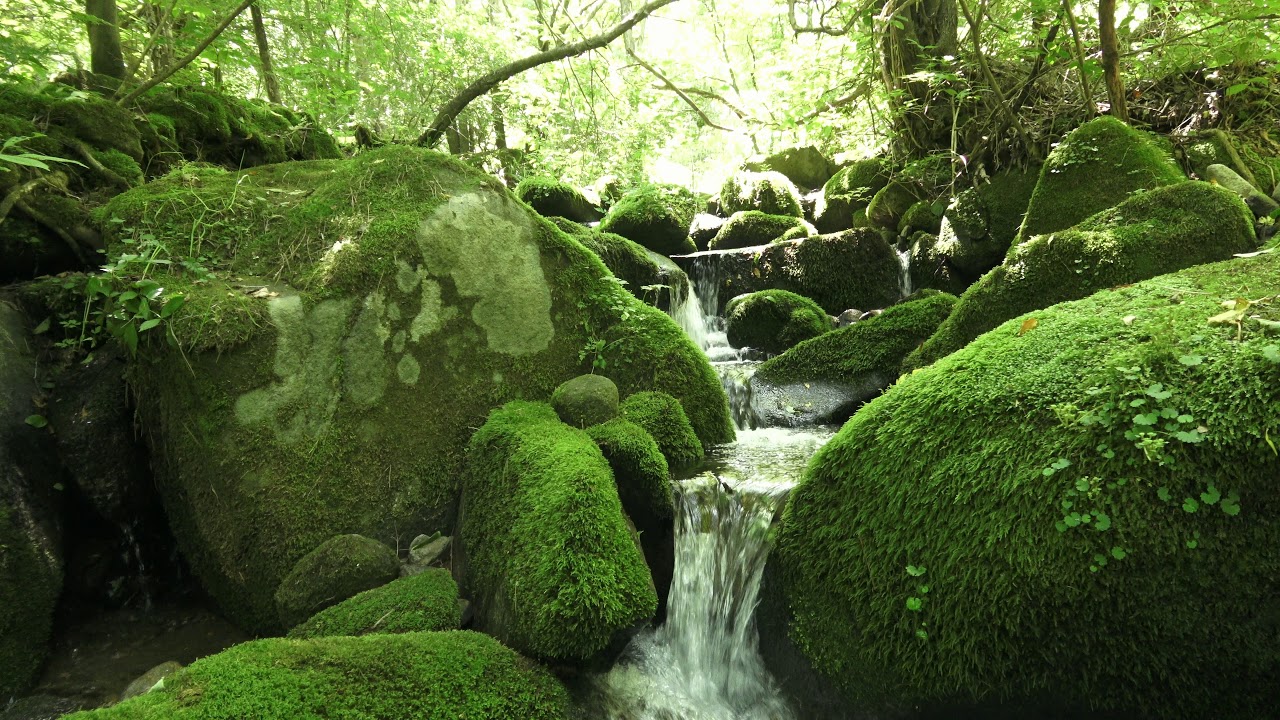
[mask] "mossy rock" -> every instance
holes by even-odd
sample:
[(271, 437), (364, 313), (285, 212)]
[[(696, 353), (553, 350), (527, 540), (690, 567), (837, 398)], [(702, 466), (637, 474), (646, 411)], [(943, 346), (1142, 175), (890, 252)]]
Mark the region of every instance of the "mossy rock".
[(856, 387), (875, 386), (882, 390), (898, 377), (903, 359), (931, 335), (953, 310), (958, 299), (953, 295), (932, 290), (922, 290), (915, 298), (885, 309), (881, 314), (801, 342), (759, 366), (754, 376), (775, 385), (819, 382)]
[(953, 171), (946, 155), (931, 155), (909, 163), (896, 172), (892, 177), (871, 199), (866, 209), (866, 214), (872, 226), (892, 230), (896, 230), (907, 212), (919, 201), (933, 203), (949, 186)]
[(131, 187), (141, 184), (143, 180), (143, 172), (138, 162), (126, 154), (117, 150), (112, 149), (104, 151), (96, 151), (92, 153), (98, 162), (127, 182)]
[[(842, 689), (848, 706), (872, 715), (893, 707), (947, 708), (939, 716), (1046, 716), (1250, 720), (1273, 712), (1280, 651), (1274, 640), (1280, 609), (1280, 460), (1265, 440), (1280, 412), (1280, 343), (1258, 323), (1209, 323), (1246, 287), (1251, 299), (1280, 295), (1280, 256), (1272, 254), (1195, 267), (1014, 318), (934, 365), (902, 378), (893, 388), (861, 409), (815, 457), (786, 507), (773, 555), (793, 617), (791, 638), (817, 670)], [(1241, 313), (1280, 321), (1275, 304), (1262, 304)], [(1227, 688), (1206, 667), (1222, 668), (1236, 680)]]
[(587, 374), (566, 381), (556, 388), (551, 397), (551, 404), (561, 421), (573, 427), (583, 428), (604, 423), (616, 417), (618, 412), (619, 398), (618, 388), (613, 381), (601, 375)]
[(1081, 298), (1102, 289), (1137, 281), (1190, 266), (1220, 260), (1255, 249), (1257, 244), (1251, 213), (1237, 196), (1223, 188), (1195, 180), (1144, 192), (1065, 231), (1036, 236), (1012, 249), (1005, 263), (985, 275), (962, 295), (953, 315), (906, 361), (906, 369), (918, 368), (956, 350), (1011, 317), (1063, 301)]
[(681, 291), (688, 283), (688, 276), (670, 259), (620, 235), (598, 231), (579, 225), (586, 232), (575, 235), (585, 247), (595, 253), (616, 278), (624, 282), (627, 290), (640, 301), (666, 311), (670, 308), (673, 296)]
[(199, 660), (166, 679), (162, 687), (112, 707), (67, 715), (68, 720), (204, 720), (210, 718), (256, 718), (262, 720), (297, 720), (320, 717), (381, 718), (467, 718), (471, 720), (505, 720), (509, 718), (565, 720), (569, 717), (570, 694), (550, 672), (479, 632), (456, 631), (317, 638), (304, 640), (274, 638), (248, 642)]
[(759, 161), (744, 163), (743, 169), (756, 172), (767, 171), (775, 171), (781, 173), (799, 188), (815, 189), (820, 188), (831, 178), (836, 169), (836, 165), (814, 146), (804, 146), (784, 149)]
[(50, 123), (67, 129), (72, 134), (92, 147), (102, 150), (113, 150), (123, 153), (136, 162), (142, 160), (143, 155), (139, 132), (134, 126), (131, 113), (114, 102), (94, 93), (86, 93), (81, 96), (56, 101), (48, 109), (48, 119)]
[(788, 216), (802, 218), (803, 214), (800, 196), (794, 184), (786, 176), (776, 172), (739, 172), (730, 176), (722, 186), (719, 198), (722, 213), (731, 214), (743, 211), (755, 210), (766, 214)]
[[(157, 275), (168, 295), (185, 295), (183, 309), (166, 323), (182, 350), (169, 348), (160, 334), (145, 344), (131, 375), (158, 469), (157, 481), (175, 537), (193, 570), (231, 619), (257, 632), (279, 628), (274, 602), (275, 588), (300, 557), (334, 534), (357, 533), (391, 545), (399, 537), (452, 532), (466, 440), (491, 409), (517, 397), (547, 399), (558, 384), (602, 362), (623, 394), (660, 388), (680, 398), (702, 443), (730, 441), (733, 432), (724, 391), (705, 357), (668, 316), (628, 295), (593, 254), (522, 204), (494, 180), (448, 156), (410, 147), (388, 146), (346, 160), (280, 164), (239, 173), (189, 166), (115, 198), (104, 212), (112, 255), (134, 250), (122, 241), (146, 232), (166, 241), (173, 264)], [(188, 249), (215, 259), (200, 261), (218, 274), (199, 284), (179, 269)], [(226, 277), (268, 278), (230, 286)], [(594, 358), (582, 351), (603, 340)]]
[(620, 406), (622, 418), (641, 427), (654, 439), (666, 460), (669, 468), (674, 471), (686, 468), (702, 459), (704, 454), (704, 444), (699, 442), (696, 434), (679, 399), (667, 393), (659, 391), (646, 391), (633, 394), (624, 399)]
[(823, 186), (822, 193), (816, 205), (814, 223), (819, 232), (828, 233), (859, 227), (859, 217), (863, 223), (869, 222), (865, 213), (865, 209), (877, 192), (887, 184), (890, 176), (888, 164), (882, 158), (871, 158), (858, 161), (840, 170)]
[(966, 279), (973, 280), (1003, 262), (1017, 234), (1036, 184), (1038, 173), (1010, 171), (996, 175), (989, 183), (981, 184), (977, 189), (968, 188), (957, 194), (944, 213), (944, 221), (940, 229), (937, 252), (945, 257)]
[(0, 301), (0, 696), (7, 699), (26, 691), (35, 679), (46, 656), (63, 577), (61, 519), (63, 494), (55, 484), (63, 480), (50, 430), (34, 427), (27, 419), (35, 416), (44, 419), (31, 400), (40, 394), (34, 378), (39, 377), (33, 341), (24, 315), (8, 302)]
[(159, 116), (169, 122), (161, 128), (163, 136), (172, 127), (172, 136), (182, 155), (188, 160), (206, 161), (231, 169), (239, 169), (294, 160), (341, 159), (342, 154), (332, 136), (316, 124), (313, 118), (281, 106), (234, 97), (203, 86), (154, 89), (139, 99), (139, 104), (149, 118)]
[(709, 250), (709, 244), (726, 222), (726, 219), (707, 213), (698, 213), (692, 221), (689, 232), (689, 236), (699, 251)]
[(603, 217), (600, 211), (586, 199), (582, 193), (570, 185), (545, 176), (537, 176), (522, 179), (514, 190), (516, 197), (530, 205), (534, 210), (545, 217), (562, 217), (578, 223), (597, 222)]
[(810, 299), (788, 291), (772, 289), (752, 293), (734, 298), (726, 307), (726, 326), (729, 343), (734, 347), (751, 347), (772, 354), (780, 353), (802, 341), (816, 337), (833, 329), (830, 318), (821, 306)]
[(757, 210), (737, 211), (723, 224), (708, 245), (709, 250), (737, 249), (768, 244), (779, 239), (785, 234), (798, 228), (807, 236), (812, 234), (811, 230), (801, 218), (792, 216), (772, 215)]
[(301, 558), (279, 584), (275, 595), (277, 607), (283, 627), (291, 628), (320, 611), (364, 591), (384, 585), (398, 577), (399, 563), (395, 550), (379, 542), (357, 534), (335, 536)]
[(462, 499), (460, 537), (464, 551), (463, 592), (472, 599), (476, 625), (522, 653), (538, 658), (573, 663), (586, 661), (612, 645), (623, 645), (631, 632), (654, 615), (658, 601), (644, 556), (630, 534), (608, 462), (589, 435), (562, 423), (548, 404), (515, 401), (493, 411), (469, 443)]
[(939, 247), (940, 240), (936, 235), (920, 232), (913, 235), (909, 240), (909, 266), (908, 270), (913, 288), (924, 289), (934, 289), (953, 294), (959, 294), (972, 284), (973, 280), (953, 263), (949, 251), (953, 250), (954, 245)]
[(305, 622), (292, 628), (287, 635), (291, 638), (305, 638), (457, 630), (462, 620), (457, 586), (449, 571), (442, 568), (429, 568), (420, 573), (394, 580), (384, 585), (360, 593), (313, 615)]
[(793, 292), (811, 299), (832, 316), (850, 308), (883, 308), (900, 299), (899, 278), (900, 265), (893, 248), (875, 230), (861, 229), (839, 233), (815, 236), (796, 241), (775, 244), (762, 252), (760, 261), (767, 269), (768, 286)]
[(1148, 136), (1135, 130), (1112, 116), (1101, 116), (1071, 131), (1050, 154), (1041, 169), (1039, 180), (1029, 202), (1018, 237), (1020, 241), (1039, 235), (1069, 228), (1097, 213), (1117, 205), (1133, 193), (1185, 181), (1186, 177), (1167, 153)]
[(666, 256), (696, 252), (696, 248), (687, 235), (688, 229), (700, 206), (696, 196), (687, 189), (672, 185), (645, 185), (629, 192), (612, 206), (598, 228), (602, 232), (615, 233), (633, 241), (650, 250)]
[(917, 232), (923, 232), (937, 234), (940, 230), (942, 218), (935, 210), (934, 204), (927, 201), (918, 201), (910, 206), (904, 214), (899, 222), (897, 230), (899, 235), (908, 237)]
[(896, 229), (908, 210), (921, 199), (909, 183), (894, 180), (877, 192), (866, 208), (866, 214), (872, 226), (889, 229)]

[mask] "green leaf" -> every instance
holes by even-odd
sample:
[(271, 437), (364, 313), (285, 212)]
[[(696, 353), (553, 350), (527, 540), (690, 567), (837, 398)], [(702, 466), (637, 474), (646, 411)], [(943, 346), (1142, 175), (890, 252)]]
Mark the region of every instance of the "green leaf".
[(1057, 470), (1065, 469), (1067, 467), (1071, 465), (1070, 461), (1064, 458), (1059, 458), (1052, 463), (1051, 462), (1051, 467)]
[(1127, 553), (1122, 547), (1116, 546), (1111, 548), (1110, 552), (1113, 558), (1117, 560), (1123, 560), (1127, 555)]
[(1090, 483), (1087, 479), (1081, 478), (1076, 481), (1075, 486), (1076, 490), (1080, 492), (1087, 492), (1090, 488)]
[(1201, 364), (1204, 360), (1204, 356), (1198, 355), (1189, 355), (1191, 354), (1179, 357), (1179, 362), (1186, 366), (1196, 366)]
[(922, 641), (928, 639), (928, 635), (927, 631), (922, 628), (916, 630), (916, 637)]
[(1111, 519), (1106, 513), (1097, 512), (1095, 516), (1094, 528), (1099, 531), (1107, 531), (1111, 526)]
[(14, 155), (0, 154), (0, 159), (16, 165), (32, 167), (46, 171), (50, 169), (48, 165), (34, 156), (25, 155)]
[(160, 318), (153, 318), (143, 322), (138, 329), (139, 332), (144, 332), (159, 325), (162, 321)]
[(1159, 421), (1159, 414), (1155, 412), (1152, 413), (1142, 414), (1134, 416), (1133, 421), (1134, 425), (1153, 426)]
[(52, 317), (47, 317), (32, 330), (32, 334), (39, 335), (47, 332), (50, 328)]
[(34, 414), (29, 416), (25, 419), (25, 423), (34, 428), (44, 428), (48, 425), (48, 421), (43, 415)]
[(1194, 513), (1198, 511), (1199, 507), (1199, 503), (1193, 498), (1185, 498), (1182, 507), (1183, 510), (1188, 513)]
[(161, 308), (160, 317), (167, 318), (182, 308), (185, 302), (185, 296), (180, 294), (169, 297)]
[(1207, 489), (1207, 491), (1200, 494), (1200, 500), (1206, 505), (1214, 505), (1221, 499), (1221, 495), (1215, 486), (1211, 485)]
[(1194, 549), (1198, 547), (1198, 541), (1194, 540), (1186, 540), (1186, 547), (1190, 549)]
[(918, 612), (922, 610), (923, 604), (923, 599), (913, 596), (906, 599), (906, 607), (909, 611)]
[(906, 572), (913, 577), (920, 577), (926, 574), (927, 571), (925, 567), (921, 566), (908, 565), (906, 568)]

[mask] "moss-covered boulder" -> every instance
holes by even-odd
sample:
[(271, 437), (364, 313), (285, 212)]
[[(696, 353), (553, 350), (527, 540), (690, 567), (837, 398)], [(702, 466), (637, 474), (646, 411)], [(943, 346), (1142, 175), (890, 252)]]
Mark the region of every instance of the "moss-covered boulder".
[(288, 637), (303, 638), (457, 630), (462, 620), (457, 586), (449, 571), (442, 568), (428, 568), (422, 572), (395, 580), (376, 588), (367, 590), (314, 614), (307, 620), (289, 630)]
[(14, 306), (0, 300), (0, 697), (8, 698), (27, 690), (46, 656), (54, 610), (62, 585), (62, 540), (59, 520), (61, 495), (54, 486), (61, 480), (52, 438), (32, 400), (40, 393), (36, 383), (38, 364), (25, 318)]
[(1026, 209), (1037, 182), (1038, 173), (1013, 170), (996, 175), (990, 182), (958, 192), (945, 211), (935, 251), (967, 279), (974, 280), (1003, 261), (1021, 226)]
[(528, 204), (537, 212), (545, 217), (562, 217), (575, 222), (582, 223), (601, 221), (602, 214), (579, 190), (567, 184), (545, 176), (523, 178), (513, 191), (518, 198)]
[(723, 224), (708, 245), (708, 249), (713, 250), (737, 249), (767, 244), (780, 239), (785, 234), (798, 228), (804, 237), (813, 234), (812, 228), (802, 219), (794, 216), (772, 215), (757, 210), (737, 211)]
[(616, 487), (623, 509), (640, 534), (640, 541), (659, 601), (659, 619), (669, 594), (674, 567), (674, 532), (673, 517), (675, 510), (674, 490), (668, 464), (654, 438), (642, 427), (626, 419), (618, 418), (587, 428), (587, 433), (597, 444), (612, 469)]
[(616, 233), (653, 251), (667, 256), (695, 252), (696, 248), (688, 236), (688, 229), (701, 204), (691, 191), (675, 185), (645, 185), (629, 192), (612, 206), (598, 228), (601, 232)]
[(165, 148), (150, 159), (149, 175), (168, 169), (173, 153), (187, 160), (206, 161), (232, 170), (292, 160), (336, 159), (343, 156), (334, 138), (309, 116), (279, 105), (234, 97), (211, 88), (194, 87), (162, 87), (145, 94), (138, 102), (159, 139), (171, 137), (176, 147)]
[(780, 353), (800, 342), (820, 335), (832, 329), (831, 319), (821, 307), (810, 299), (788, 291), (772, 289), (752, 293), (734, 298), (726, 307), (726, 328), (729, 343), (734, 347), (750, 347), (772, 354)]
[(579, 428), (583, 428), (604, 423), (616, 417), (618, 412), (619, 396), (618, 389), (615, 383), (603, 375), (587, 374), (568, 380), (556, 388), (551, 397), (551, 403), (559, 418), (568, 425)]
[[(156, 333), (133, 373), (169, 519), (184, 555), (209, 591), (235, 621), (260, 632), (277, 628), (275, 589), (301, 556), (335, 534), (357, 533), (391, 545), (396, 537), (452, 532), (466, 439), (492, 408), (516, 398), (548, 399), (557, 385), (601, 362), (624, 394), (660, 388), (680, 398), (702, 443), (726, 442), (733, 434), (724, 392), (705, 358), (668, 316), (628, 295), (593, 254), (511, 196), (498, 182), (445, 155), (391, 145), (348, 160), (282, 164), (235, 174), (209, 168), (185, 169), (114, 199), (106, 209), (115, 253), (134, 247), (121, 242), (142, 233), (165, 239), (172, 265), (158, 275), (167, 297), (184, 293), (183, 309), (164, 323), (182, 349), (170, 349)], [(187, 249), (217, 259), (202, 263), (216, 274), (198, 284), (181, 268)], [(264, 278), (227, 283), (226, 277)]]
[(935, 289), (953, 294), (961, 294), (974, 281), (953, 263), (949, 254), (945, 251), (955, 246), (939, 247), (940, 240), (936, 235), (920, 232), (913, 235), (908, 241), (909, 264), (908, 271), (913, 289)]
[(766, 249), (761, 255), (761, 264), (767, 267), (768, 287), (787, 290), (811, 299), (832, 316), (850, 308), (884, 308), (900, 299), (899, 275), (900, 265), (894, 250), (879, 233), (867, 228), (845, 232), (811, 237), (796, 241), (776, 244)]
[(706, 213), (699, 213), (694, 217), (689, 230), (689, 236), (699, 251), (707, 250), (711, 241), (725, 224), (726, 219)]
[(814, 189), (821, 188), (832, 176), (836, 171), (836, 165), (814, 146), (804, 146), (785, 149), (759, 160), (749, 161), (742, 166), (744, 170), (759, 172), (768, 171), (775, 171), (785, 176), (799, 188)]
[(652, 618), (657, 608), (657, 596), (642, 552), (630, 533), (609, 465), (590, 435), (562, 423), (548, 404), (515, 401), (495, 410), (470, 440), (461, 504), (462, 589), (473, 602), (476, 626), (527, 655), (562, 662), (583, 662), (612, 646), (620, 649), (636, 627)]
[(364, 591), (381, 586), (395, 579), (399, 573), (399, 562), (395, 551), (382, 543), (357, 534), (348, 534), (333, 537), (302, 557), (282, 580), (275, 593), (276, 603), (282, 625), (291, 628), (320, 611)]
[(802, 342), (761, 364), (753, 377), (777, 385), (787, 385), (820, 382), (872, 388), (871, 395), (877, 394), (898, 377), (903, 358), (933, 333), (952, 311), (957, 301), (954, 295), (925, 289), (911, 300), (887, 308), (878, 315)]
[(599, 231), (557, 216), (549, 218), (558, 228), (571, 235), (599, 257), (608, 269), (622, 282), (630, 293), (645, 303), (667, 312), (670, 308), (674, 297), (678, 296), (688, 284), (688, 275), (669, 258), (646, 248), (620, 235)]
[(1149, 136), (1130, 127), (1112, 116), (1101, 116), (1071, 131), (1050, 154), (1041, 170), (1039, 180), (1029, 202), (1018, 240), (1069, 228), (1097, 213), (1117, 205), (1136, 192), (1185, 181), (1186, 177), (1165, 150)]
[(257, 718), (261, 720), (291, 720), (320, 717), (381, 718), (436, 718), (564, 720), (569, 716), (569, 693), (550, 672), (479, 632), (456, 631), (318, 638), (303, 640), (275, 638), (248, 642), (195, 662), (165, 680), (162, 687), (113, 707), (68, 715), (68, 720), (203, 720), (209, 718)]
[(1274, 640), (1280, 609), (1280, 458), (1271, 446), (1280, 407), (1280, 339), (1266, 332), (1280, 314), (1274, 301), (1242, 306), (1241, 291), (1255, 299), (1280, 296), (1280, 256), (1271, 254), (1195, 267), (1012, 319), (927, 369), (911, 374), (859, 411), (815, 458), (787, 505), (773, 555), (792, 617), (791, 639), (816, 668), (844, 691), (847, 705), (869, 714), (904, 708), (950, 709), (938, 717), (1112, 716), (1184, 720), (1207, 717), (1250, 720), (1273, 712), (1280, 651)]
[(944, 155), (931, 155), (910, 163), (895, 173), (891, 178), (871, 199), (866, 209), (866, 214), (871, 225), (889, 230), (896, 230), (907, 212), (918, 202), (933, 203), (949, 188), (953, 175), (950, 159)]
[(814, 223), (820, 233), (829, 233), (858, 227), (858, 216), (864, 222), (869, 222), (865, 213), (865, 209), (877, 192), (887, 185), (890, 175), (888, 164), (882, 158), (871, 158), (857, 161), (835, 173), (824, 185), (815, 209)]
[(1198, 264), (1224, 259), (1256, 248), (1252, 215), (1239, 198), (1226, 189), (1196, 181), (1168, 186), (1140, 194), (1065, 231), (1036, 236), (1012, 249), (1005, 263), (988, 273), (962, 295), (955, 311), (926, 343), (906, 360), (906, 370), (923, 366), (957, 349), (1011, 317), (1066, 300), (1084, 297), (1097, 291)]
[(938, 234), (941, 226), (942, 216), (938, 213), (934, 203), (923, 201), (918, 201), (909, 207), (900, 220), (897, 229), (898, 234), (905, 237), (909, 237), (917, 232), (924, 232), (932, 234)]
[(620, 406), (620, 412), (624, 419), (641, 427), (655, 440), (670, 469), (677, 470), (685, 468), (702, 459), (704, 451), (703, 445), (699, 443), (681, 402), (670, 394), (659, 391), (646, 391), (629, 395)]
[(731, 175), (722, 186), (719, 197), (721, 212), (731, 215), (740, 211), (755, 210), (771, 215), (780, 215), (801, 218), (803, 214), (800, 196), (794, 184), (786, 176), (776, 172), (755, 172), (743, 171)]

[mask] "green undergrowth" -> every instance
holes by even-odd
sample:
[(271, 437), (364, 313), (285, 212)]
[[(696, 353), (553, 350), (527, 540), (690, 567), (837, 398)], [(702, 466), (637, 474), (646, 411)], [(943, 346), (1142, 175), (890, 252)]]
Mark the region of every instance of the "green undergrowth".
[(1068, 230), (1039, 235), (1011, 249), (1005, 262), (984, 276), (961, 296), (954, 313), (925, 344), (908, 358), (906, 369), (921, 367), (957, 349), (1010, 317), (1063, 301), (1084, 297), (1098, 290), (1134, 282), (1193, 265), (1224, 259), (1256, 248), (1252, 216), (1240, 199), (1228, 190), (1206, 183), (1189, 181), (1137, 194), (1118, 206), (1097, 215)]
[(561, 720), (569, 716), (569, 693), (551, 673), (486, 636), (474, 632), (458, 631), (308, 639), (266, 639), (245, 643), (198, 661), (163, 681), (163, 687), (110, 708), (68, 715), (69, 720), (206, 720), (244, 718), (263, 720), (300, 720), (312, 718), (466, 718), (470, 720), (505, 720), (509, 718)]
[(288, 635), (292, 638), (305, 638), (457, 630), (461, 620), (457, 586), (447, 569), (430, 568), (418, 574), (398, 579), (380, 587), (365, 591), (313, 615), (305, 622), (291, 629)]
[(931, 290), (923, 290), (918, 298), (888, 308), (881, 314), (802, 342), (760, 365), (755, 374), (760, 379), (778, 385), (818, 381), (854, 383), (870, 376), (882, 377), (887, 382), (897, 377), (905, 356), (931, 335), (953, 310), (957, 300), (956, 296)]
[(569, 661), (583, 661), (611, 644), (616, 634), (652, 617), (658, 602), (644, 558), (628, 530), (609, 465), (588, 433), (562, 424), (549, 404), (512, 402), (494, 411), (469, 442), (467, 469), (464, 484), (461, 535), (467, 553), (466, 590), (475, 605), (478, 625), (518, 650), (535, 657)]
[(790, 633), (802, 651), (858, 708), (1048, 702), (1049, 706), (1172, 720), (1210, 717), (1249, 720), (1272, 712), (1280, 648), (1274, 641), (1280, 588), (1280, 423), (1280, 254), (1195, 267), (1012, 319), (930, 367), (912, 374), (860, 410), (815, 457), (788, 503), (772, 558), (779, 562), (794, 619)]

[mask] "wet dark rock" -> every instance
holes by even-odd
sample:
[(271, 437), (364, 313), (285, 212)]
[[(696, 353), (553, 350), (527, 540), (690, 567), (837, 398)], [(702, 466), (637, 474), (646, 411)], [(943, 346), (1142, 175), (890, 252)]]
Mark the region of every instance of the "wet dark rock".
[(57, 720), (64, 715), (82, 709), (81, 704), (72, 699), (45, 695), (34, 695), (29, 697), (14, 700), (7, 708), (0, 706), (0, 720)]
[(145, 694), (154, 688), (166, 678), (183, 667), (181, 663), (170, 660), (161, 663), (153, 667), (133, 681), (125, 688), (121, 696), (121, 700), (126, 700), (130, 698)]
[(844, 327), (860, 321), (864, 315), (863, 311), (855, 309), (848, 309), (839, 314), (835, 320), (836, 327)]

